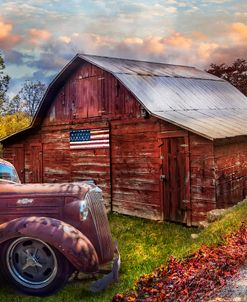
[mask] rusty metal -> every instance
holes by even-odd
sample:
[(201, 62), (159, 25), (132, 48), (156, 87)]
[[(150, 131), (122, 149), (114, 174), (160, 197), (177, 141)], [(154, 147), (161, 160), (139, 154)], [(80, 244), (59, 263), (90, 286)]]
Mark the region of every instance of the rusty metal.
[(89, 191), (90, 187), (87, 183), (82, 184), (78, 183), (56, 183), (52, 184), (24, 184), (26, 185), (20, 184), (5, 184), (1, 186), (0, 191), (1, 195), (9, 193), (16, 194), (16, 197), (25, 195), (23, 194), (27, 194), (30, 196), (35, 196), (36, 201), (40, 197), (45, 197), (44, 194), (49, 194), (48, 198), (52, 201), (52, 197), (65, 196), (74, 196), (80, 198), (84, 198), (85, 194)]
[[(112, 260), (114, 252), (110, 230), (102, 198), (102, 192), (94, 183), (81, 182), (54, 184), (28, 184), (12, 183), (7, 180), (2, 179), (0, 186), (0, 244), (12, 238), (23, 236), (36, 237), (48, 243), (56, 248), (67, 257), (74, 267), (80, 271), (89, 272), (96, 272), (99, 265)], [(82, 222), (80, 215), (82, 202), (89, 210), (88, 214)], [(13, 165), (1, 159), (0, 164), (10, 166), (14, 169)]]
[(104, 210), (103, 205), (102, 194), (99, 192), (95, 191), (91, 191), (90, 193), (86, 195), (86, 199), (88, 202), (88, 207), (90, 210), (91, 214), (97, 233), (99, 240), (101, 259), (105, 259), (109, 260), (112, 259), (113, 250), (112, 239), (110, 235), (111, 234), (109, 224), (104, 223), (107, 219), (106, 211)]
[(21, 237), (35, 237), (49, 244), (54, 247), (64, 255), (77, 270), (85, 272), (97, 272), (99, 263), (97, 254), (91, 242), (77, 229), (72, 226), (54, 218), (42, 217), (24, 217), (13, 220), (0, 225), (0, 244), (10, 239)]

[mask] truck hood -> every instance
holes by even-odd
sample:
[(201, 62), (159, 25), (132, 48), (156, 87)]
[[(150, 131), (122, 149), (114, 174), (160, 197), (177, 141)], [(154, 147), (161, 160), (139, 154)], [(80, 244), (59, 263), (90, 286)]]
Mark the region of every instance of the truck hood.
[(88, 191), (95, 186), (95, 185), (84, 182), (76, 182), (72, 183), (52, 183), (54, 184), (49, 183), (45, 184), (24, 184), (4, 183), (0, 183), (0, 194), (4, 193), (14, 195), (12, 194), (23, 195), (47, 195), (66, 196), (71, 196), (79, 198), (83, 198)]

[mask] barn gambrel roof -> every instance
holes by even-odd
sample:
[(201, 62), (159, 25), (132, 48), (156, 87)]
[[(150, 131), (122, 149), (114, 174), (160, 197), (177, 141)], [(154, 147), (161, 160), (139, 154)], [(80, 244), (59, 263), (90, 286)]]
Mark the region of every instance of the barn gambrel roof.
[(118, 79), (139, 101), (146, 110), (152, 115), (212, 140), (247, 135), (247, 98), (238, 90), (226, 81), (193, 67), (141, 61), (97, 56), (91, 55), (78, 54), (72, 60), (58, 75), (49, 86), (38, 110), (30, 129), (38, 126), (48, 109), (54, 96), (59, 88), (65, 81), (70, 74), (84, 61), (91, 63), (110, 73)]
[(136, 97), (150, 113), (160, 118), (211, 139), (231, 137), (247, 134), (247, 98), (233, 86), (227, 82), (219, 78), (205, 72), (192, 67), (181, 66), (113, 58), (101, 57), (85, 55), (80, 55), (81, 58), (94, 64), (101, 68), (110, 72), (124, 84)]

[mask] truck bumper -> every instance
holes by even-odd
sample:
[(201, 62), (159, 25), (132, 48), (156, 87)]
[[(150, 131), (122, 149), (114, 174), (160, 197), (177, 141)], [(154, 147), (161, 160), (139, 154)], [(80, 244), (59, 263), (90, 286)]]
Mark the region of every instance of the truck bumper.
[[(103, 276), (103, 278), (99, 279), (91, 284), (90, 289), (91, 292), (97, 293), (103, 290), (107, 287), (112, 283), (118, 281), (119, 276), (119, 272), (121, 261), (120, 252), (119, 254), (118, 245), (116, 241), (115, 243), (114, 256), (113, 261), (112, 270)], [(102, 273), (106, 273), (106, 271), (98, 271)]]

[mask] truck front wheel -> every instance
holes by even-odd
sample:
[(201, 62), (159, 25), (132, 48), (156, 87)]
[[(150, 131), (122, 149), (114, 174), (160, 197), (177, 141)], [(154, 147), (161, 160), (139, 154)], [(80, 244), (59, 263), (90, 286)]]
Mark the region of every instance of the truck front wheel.
[(20, 291), (30, 295), (45, 296), (52, 294), (62, 288), (69, 278), (72, 271), (70, 264), (66, 258), (54, 248), (43, 241), (35, 238), (27, 237), (19, 237), (21, 238), (16, 238), (5, 243), (1, 250), (1, 258), (3, 273), (12, 284)]

